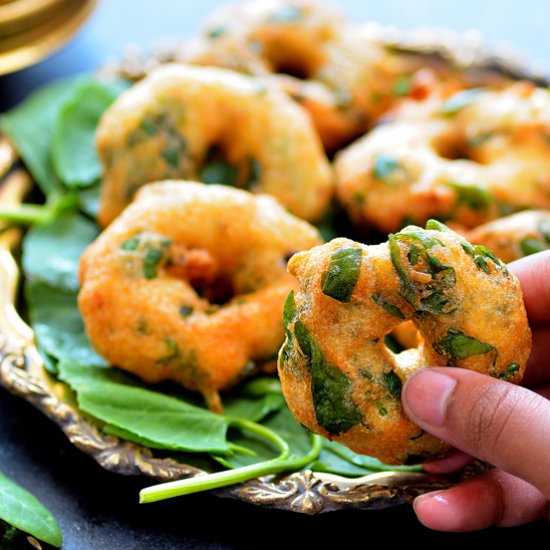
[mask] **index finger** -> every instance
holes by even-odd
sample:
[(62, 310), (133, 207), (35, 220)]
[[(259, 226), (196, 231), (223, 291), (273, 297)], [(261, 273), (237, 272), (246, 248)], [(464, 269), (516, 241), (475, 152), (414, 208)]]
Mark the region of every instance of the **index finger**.
[(508, 267), (511, 272), (518, 277), (521, 287), (528, 318), (531, 325), (550, 323), (550, 250), (528, 256), (510, 263)]

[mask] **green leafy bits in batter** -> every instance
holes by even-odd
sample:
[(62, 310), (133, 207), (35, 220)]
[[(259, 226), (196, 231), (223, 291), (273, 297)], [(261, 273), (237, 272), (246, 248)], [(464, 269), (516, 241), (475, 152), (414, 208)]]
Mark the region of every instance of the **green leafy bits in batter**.
[(141, 233), (140, 233), (122, 243), (121, 248), (122, 250), (127, 251), (133, 251), (137, 250), (138, 246), (139, 246)]
[(333, 253), (329, 265), (328, 270), (323, 274), (322, 291), (324, 294), (341, 302), (347, 303), (350, 302), (353, 291), (359, 278), (362, 259), (362, 248), (340, 248)]
[(502, 379), (503, 380), (508, 380), (513, 378), (516, 373), (520, 370), (520, 365), (517, 363), (513, 362), (508, 365), (500, 374), (499, 372), (498, 378)]
[(405, 317), (401, 311), (397, 306), (391, 304), (383, 299), (381, 295), (376, 294), (371, 297), (376, 303), (386, 311), (392, 315), (402, 320), (405, 320)]
[(294, 321), (294, 334), (302, 352), (307, 359), (311, 370), (311, 385), (312, 397), (317, 423), (331, 433), (336, 434), (344, 432), (362, 420), (362, 415), (353, 400), (351, 383), (345, 374), (332, 364), (325, 360), (320, 349), (301, 320), (296, 318), (297, 313), (293, 290), (286, 299), (283, 314), (283, 319), (287, 336), (287, 343), (291, 340), (289, 325)]
[(387, 392), (391, 395), (397, 399), (401, 399), (402, 386), (402, 382), (398, 375), (393, 371), (389, 371), (383, 373), (382, 377), (384, 386)]
[[(424, 231), (420, 231), (400, 233), (389, 236), (390, 257), (394, 268), (400, 280), (400, 294), (419, 312), (424, 312), (440, 314), (450, 313), (456, 309), (456, 304), (449, 293), (456, 282), (456, 274), (454, 268), (444, 263), (433, 254), (427, 251), (437, 246), (441, 247), (445, 246), (442, 241)], [(409, 268), (418, 271), (423, 272), (431, 276), (430, 280), (426, 282), (413, 281), (409, 275)], [(400, 243), (409, 247), (403, 259)]]
[(190, 316), (194, 312), (194, 308), (192, 306), (186, 305), (182, 305), (179, 310), (180, 316), (185, 318)]
[(485, 132), (468, 138), (468, 144), (471, 148), (475, 148), (480, 147), (489, 141), (494, 135), (490, 132)]
[(292, 349), (292, 334), (289, 327), (296, 317), (296, 308), (293, 289), (286, 298), (283, 310), (283, 322), (286, 338), (282, 348), (283, 364), (282, 362), (283, 367), (290, 356)]
[(179, 165), (181, 156), (181, 150), (173, 148), (169, 148), (162, 151), (162, 156), (166, 163), (172, 167), (176, 169)]
[(159, 129), (157, 124), (150, 117), (146, 116), (142, 119), (139, 128), (142, 133), (147, 136), (152, 136), (157, 134)]
[(520, 241), (520, 247), (523, 255), (526, 256), (534, 254), (542, 251), (546, 249), (543, 243), (536, 239), (532, 238), (525, 238)]
[(455, 191), (457, 198), (457, 203), (468, 207), (474, 210), (484, 210), (488, 209), (492, 201), (492, 195), (489, 190), (478, 186), (459, 183), (459, 182), (448, 181), (444, 183)]
[(443, 104), (441, 112), (444, 116), (453, 116), (472, 103), (483, 91), (481, 88), (472, 88), (472, 89), (461, 91), (452, 96)]
[(154, 279), (157, 275), (158, 267), (164, 255), (165, 249), (157, 249), (153, 248), (148, 250), (145, 254), (144, 259), (143, 271), (146, 279)]
[(149, 332), (149, 325), (147, 320), (144, 316), (140, 315), (138, 318), (136, 327), (136, 331), (140, 334), (148, 334)]
[(449, 228), (449, 227), (437, 220), (433, 219), (429, 219), (426, 223), (426, 230), (432, 230), (449, 233), (456, 233)]
[(163, 365), (170, 363), (175, 360), (179, 359), (181, 357), (181, 353), (179, 348), (175, 340), (171, 338), (168, 338), (164, 341), (168, 351), (167, 354), (157, 360), (156, 363)]
[(237, 168), (221, 160), (213, 160), (213, 161), (203, 166), (199, 177), (202, 182), (209, 184), (220, 184), (234, 186), (237, 184), (239, 177), (239, 172)]
[(262, 167), (260, 163), (257, 159), (251, 157), (249, 160), (248, 171), (248, 175), (247, 180), (245, 184), (245, 188), (249, 190), (254, 189), (259, 182), (261, 178), (262, 172)]
[(411, 90), (411, 84), (412, 80), (411, 76), (402, 76), (396, 80), (392, 88), (392, 92), (395, 97), (404, 97), (408, 95)]
[(297, 316), (297, 311), (295, 302), (294, 291), (292, 290), (287, 297), (284, 305), (283, 314), (283, 322), (289, 346), (292, 338), (292, 333), (290, 329), (290, 324), (294, 321), (294, 335), (303, 354), (309, 359), (311, 359), (311, 338), (307, 329), (301, 320)]
[(330, 433), (337, 434), (345, 432), (362, 420), (362, 415), (352, 398), (352, 385), (347, 376), (337, 367), (325, 360), (316, 344), (311, 342), (312, 359), (311, 382), (313, 403), (317, 422)]
[(384, 417), (388, 415), (388, 411), (383, 401), (381, 400), (376, 400), (374, 403), (380, 416)]
[(354, 204), (360, 207), (364, 206), (366, 203), (366, 198), (365, 193), (359, 190), (355, 191), (351, 199)]
[(296, 308), (294, 294), (294, 290), (291, 290), (286, 299), (284, 304), (283, 313), (283, 318), (284, 328), (288, 331), (289, 325), (293, 321), (296, 314)]
[(226, 34), (227, 33), (227, 29), (225, 27), (221, 26), (217, 26), (207, 31), (207, 37), (210, 39), (215, 39), (220, 37)]
[(379, 154), (375, 156), (372, 174), (375, 178), (386, 183), (395, 183), (394, 178), (396, 176), (402, 176), (406, 174), (406, 170), (398, 159), (390, 155), (384, 154)]
[(166, 252), (171, 243), (169, 238), (160, 235), (144, 232), (134, 236), (122, 243), (121, 250), (128, 252), (136, 252), (143, 258), (143, 274), (146, 279), (153, 279), (157, 276), (158, 268), (164, 258)]
[(488, 274), (490, 273), (489, 265), (487, 260), (491, 260), (497, 268), (501, 269), (504, 275), (508, 276), (508, 271), (504, 263), (498, 258), (494, 254), (490, 249), (482, 245), (472, 245), (465, 240), (461, 245), (463, 249), (468, 255), (472, 256), (474, 262), (478, 269)]
[(492, 345), (481, 341), (473, 337), (467, 335), (462, 331), (455, 329), (448, 329), (447, 335), (433, 345), (434, 350), (440, 355), (449, 357), (452, 363), (456, 360), (462, 360), (472, 356), (486, 354), (492, 352), (498, 355), (496, 348)]

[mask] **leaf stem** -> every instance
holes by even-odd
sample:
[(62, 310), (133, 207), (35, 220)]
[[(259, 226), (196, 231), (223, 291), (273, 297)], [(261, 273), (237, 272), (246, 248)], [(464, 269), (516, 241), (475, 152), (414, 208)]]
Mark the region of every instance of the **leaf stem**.
[(241, 419), (230, 419), (238, 420), (241, 425), (250, 428), (254, 425), (253, 431), (262, 432), (267, 436), (270, 431), (269, 439), (274, 442), (282, 443), (280, 455), (276, 458), (247, 466), (234, 469), (161, 484), (145, 488), (140, 491), (140, 503), (149, 503), (175, 497), (218, 488), (242, 482), (259, 477), (277, 473), (288, 470), (298, 470), (304, 468), (318, 457), (322, 446), (322, 439), (315, 434), (311, 435), (311, 449), (306, 455), (290, 457), (290, 450), (286, 441), (282, 439), (279, 435), (265, 427), (258, 424)]
[(78, 203), (75, 195), (69, 194), (56, 197), (44, 204), (31, 204), (25, 203), (17, 205), (8, 205), (0, 206), (0, 220), (8, 222), (17, 225), (26, 225), (46, 223), (52, 221), (65, 211), (73, 207)]
[(228, 445), (230, 450), (235, 453), (240, 453), (244, 455), (253, 457), (258, 455), (255, 451), (244, 446), (229, 442)]
[(0, 206), (0, 220), (10, 222), (14, 224), (27, 225), (27, 224), (40, 223), (48, 220), (51, 213), (51, 208), (44, 205), (23, 204), (15, 206)]

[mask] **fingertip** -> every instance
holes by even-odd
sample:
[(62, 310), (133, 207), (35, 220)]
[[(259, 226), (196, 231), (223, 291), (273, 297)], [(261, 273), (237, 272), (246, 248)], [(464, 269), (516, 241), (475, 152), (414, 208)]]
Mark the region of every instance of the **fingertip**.
[(447, 497), (447, 491), (437, 491), (418, 496), (413, 502), (413, 509), (419, 521), (426, 527), (433, 530), (444, 531), (452, 531), (456, 530), (454, 524), (454, 514), (451, 508), (451, 505)]
[(420, 522), (429, 529), (448, 532), (460, 532), (480, 530), (492, 526), (514, 526), (541, 519), (547, 515), (547, 501), (543, 494), (530, 484), (507, 473), (497, 470), (493, 470), (460, 483), (448, 489), (425, 494), (416, 498), (413, 503), (413, 508)]
[(432, 367), (422, 369), (414, 373), (407, 379), (402, 392), (402, 400), (405, 412), (412, 421), (424, 428), (438, 428), (444, 425), (446, 404), (457, 383), (455, 379), (447, 375), (445, 368)]
[(542, 323), (550, 321), (550, 315), (549, 310), (546, 306), (550, 298), (550, 279), (548, 275), (550, 272), (550, 252), (548, 250), (522, 258), (508, 264), (509, 270), (519, 279), (529, 320), (532, 323)]
[(450, 452), (447, 456), (441, 459), (423, 464), (423, 467), (426, 472), (433, 474), (447, 474), (460, 470), (469, 464), (474, 459), (471, 455), (455, 449)]

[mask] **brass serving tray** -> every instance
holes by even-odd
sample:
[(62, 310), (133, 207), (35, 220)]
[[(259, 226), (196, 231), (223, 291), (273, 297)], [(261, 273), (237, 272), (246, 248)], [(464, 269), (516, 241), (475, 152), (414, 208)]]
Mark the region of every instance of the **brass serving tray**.
[[(159, 457), (151, 450), (104, 433), (94, 421), (78, 410), (70, 390), (46, 371), (35, 344), (33, 330), (20, 318), (16, 303), (20, 272), (12, 251), (19, 241), (20, 233), (16, 230), (0, 231), (0, 384), (12, 393), (31, 403), (61, 428), (73, 445), (95, 459), (103, 468), (124, 475), (142, 475), (157, 481), (169, 481), (181, 478), (204, 475), (204, 471), (169, 458)], [(381, 472), (357, 478), (349, 478), (307, 470), (283, 475), (271, 475), (213, 491), (218, 496), (236, 499), (265, 507), (311, 514), (347, 509), (380, 509), (411, 502), (418, 494), (447, 487), (454, 482), (484, 469), (486, 465), (475, 463), (453, 478), (406, 472)], [(420, 36), (374, 26), (369, 29), (384, 44), (412, 55), (435, 57), (444, 62), (465, 70), (486, 71), (505, 78), (528, 78), (540, 84), (549, 82), (545, 75), (538, 74), (507, 54), (488, 55), (476, 37), (475, 44), (450, 32), (424, 33)], [(0, 137), (0, 203), (17, 204), (32, 185), (29, 175), (18, 162), (17, 154), (8, 142)], [(140, 78), (157, 64), (177, 59), (177, 46), (144, 55), (135, 51), (105, 70), (136, 79)]]
[(96, 5), (96, 0), (18, 0), (7, 2), (0, 2), (0, 75), (9, 73), (37, 63), (53, 53), (71, 38), (88, 18)]

